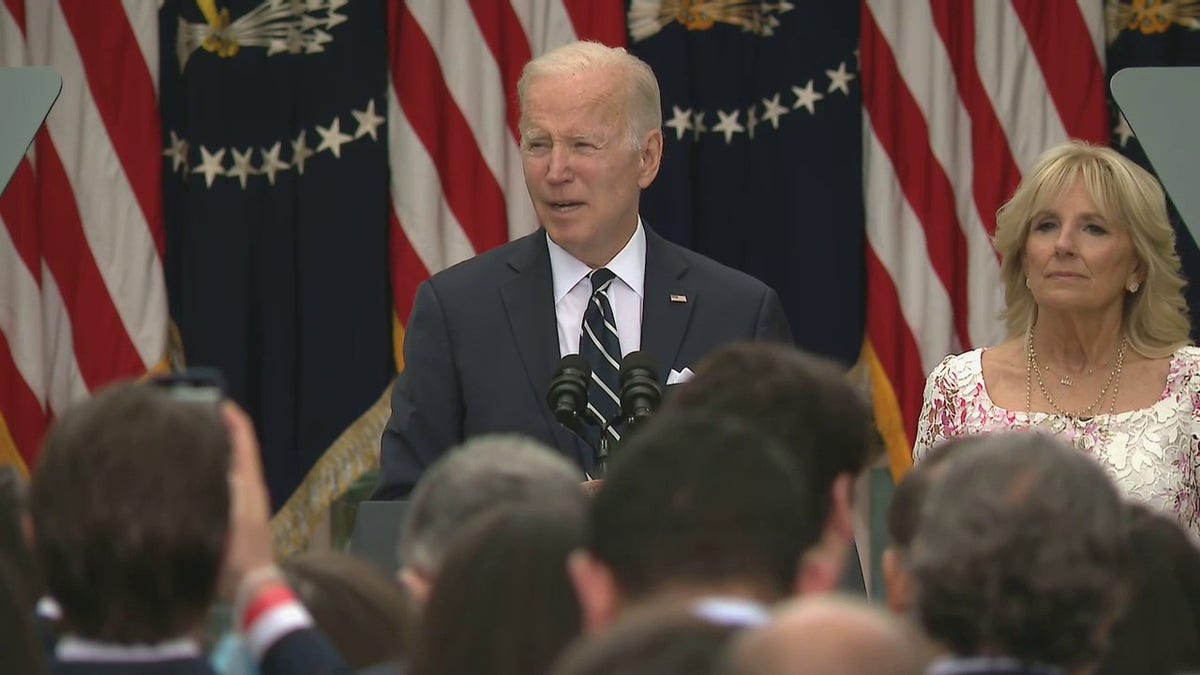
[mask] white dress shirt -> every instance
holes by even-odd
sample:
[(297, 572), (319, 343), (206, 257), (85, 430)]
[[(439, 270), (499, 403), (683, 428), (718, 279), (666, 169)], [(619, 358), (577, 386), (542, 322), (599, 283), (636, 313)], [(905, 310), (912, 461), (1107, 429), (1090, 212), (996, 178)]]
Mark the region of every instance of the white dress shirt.
[[(637, 228), (625, 246), (605, 267), (614, 273), (615, 278), (608, 291), (609, 302), (614, 314), (622, 356), (640, 349), (641, 327), (646, 255), (646, 240), (644, 228), (639, 216)], [(589, 266), (576, 258), (547, 237), (553, 281), (560, 356), (578, 353), (583, 317), (592, 294), (591, 280), (587, 276), (593, 271)]]

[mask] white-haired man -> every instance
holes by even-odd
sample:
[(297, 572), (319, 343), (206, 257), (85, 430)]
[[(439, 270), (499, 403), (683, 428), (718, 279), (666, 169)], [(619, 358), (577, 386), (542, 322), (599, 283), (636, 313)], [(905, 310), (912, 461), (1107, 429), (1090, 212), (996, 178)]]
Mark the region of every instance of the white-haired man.
[(644, 224), (638, 214), (639, 196), (656, 178), (664, 150), (658, 84), (648, 65), (621, 49), (580, 41), (549, 51), (527, 64), (519, 82), (521, 150), (526, 184), (541, 228), (532, 234), (439, 273), (418, 288), (405, 342), (405, 369), (394, 390), (391, 417), (381, 442), (382, 483), (376, 498), (406, 497), (427, 467), (447, 450), (470, 436), (495, 431), (518, 431), (545, 442), (590, 471), (595, 460), (588, 445), (557, 424), (544, 399), (560, 357), (580, 352), (591, 364), (594, 382), (588, 400), (605, 418), (615, 411), (617, 364), (624, 355), (640, 350), (650, 355), (662, 385), (671, 371), (682, 372), (709, 351), (731, 341), (751, 339), (790, 340), (790, 331), (776, 292), (759, 281), (662, 239)]

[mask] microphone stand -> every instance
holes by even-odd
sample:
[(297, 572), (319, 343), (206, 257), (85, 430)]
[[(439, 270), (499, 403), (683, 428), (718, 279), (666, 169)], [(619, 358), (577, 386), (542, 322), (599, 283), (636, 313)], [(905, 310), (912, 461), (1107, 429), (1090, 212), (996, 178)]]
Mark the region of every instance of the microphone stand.
[(595, 448), (596, 456), (597, 478), (603, 478), (606, 476), (610, 442), (610, 437), (608, 431), (617, 423), (623, 421), (628, 421), (622, 413), (619, 412), (604, 423), (601, 427), (598, 443), (598, 448)]

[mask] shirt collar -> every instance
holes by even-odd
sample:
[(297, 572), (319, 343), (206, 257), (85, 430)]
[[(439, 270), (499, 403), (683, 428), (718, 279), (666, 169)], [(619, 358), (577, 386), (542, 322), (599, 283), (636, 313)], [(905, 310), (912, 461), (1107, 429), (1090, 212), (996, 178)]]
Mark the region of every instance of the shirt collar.
[(57, 660), (65, 662), (75, 661), (100, 662), (138, 662), (143, 663), (177, 660), (200, 657), (200, 650), (197, 642), (189, 638), (180, 638), (150, 645), (144, 644), (126, 645), (94, 641), (66, 634), (57, 644), (55, 648)]
[(726, 596), (708, 596), (697, 601), (690, 607), (693, 614), (710, 622), (720, 625), (744, 627), (751, 627), (761, 625), (769, 621), (769, 614), (767, 608), (760, 603), (745, 598)]
[[(646, 239), (644, 227), (639, 216), (635, 231), (625, 246), (605, 267), (639, 296), (643, 298), (645, 271), (646, 249)], [(546, 239), (550, 258), (554, 289), (554, 301), (556, 305), (585, 277), (592, 271), (590, 267), (570, 254), (547, 235)]]
[(929, 675), (970, 675), (974, 673), (984, 675), (1006, 673), (1010, 673), (1014, 675), (1061, 675), (1061, 670), (1049, 666), (1031, 665), (1026, 665), (1015, 659), (1006, 657), (944, 657), (932, 663), (928, 671)]

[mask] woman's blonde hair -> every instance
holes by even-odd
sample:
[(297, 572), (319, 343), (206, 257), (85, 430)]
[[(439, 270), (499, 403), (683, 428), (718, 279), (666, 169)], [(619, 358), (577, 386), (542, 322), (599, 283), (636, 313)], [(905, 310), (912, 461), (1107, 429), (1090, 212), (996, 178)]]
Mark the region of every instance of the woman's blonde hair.
[(998, 209), (994, 245), (1001, 258), (1001, 277), (1005, 287), (1006, 307), (1000, 317), (1006, 321), (1009, 338), (1024, 334), (1037, 319), (1037, 305), (1026, 283), (1024, 268), (1025, 245), (1034, 216), (1045, 210), (1079, 180), (1107, 222), (1129, 233), (1142, 279), (1138, 291), (1127, 293), (1124, 304), (1124, 332), (1132, 349), (1149, 358), (1166, 356), (1189, 342), (1190, 323), (1183, 289), (1186, 284), (1175, 248), (1175, 233), (1168, 219), (1164, 192), (1153, 175), (1112, 149), (1072, 140), (1045, 152), (1021, 182), (1012, 198)]

